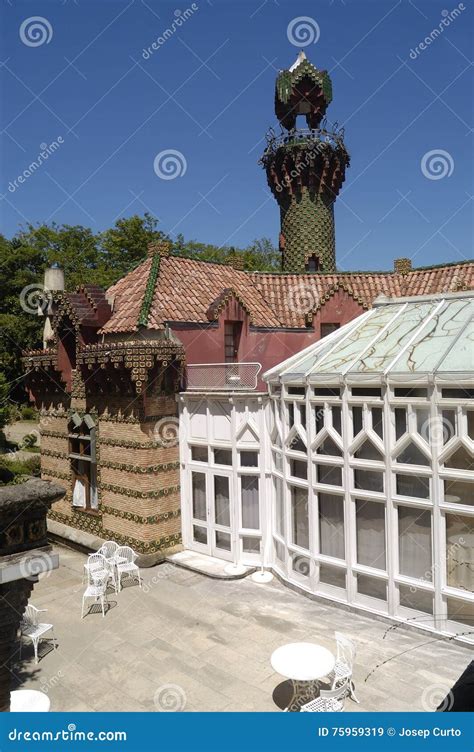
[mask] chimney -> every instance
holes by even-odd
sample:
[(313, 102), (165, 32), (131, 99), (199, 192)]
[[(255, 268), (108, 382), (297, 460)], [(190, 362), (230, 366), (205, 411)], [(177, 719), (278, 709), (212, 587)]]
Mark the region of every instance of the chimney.
[(236, 251), (232, 250), (227, 257), (227, 264), (236, 270), (244, 271), (244, 259), (243, 254), (235, 252)]
[(161, 258), (165, 258), (170, 255), (171, 245), (170, 241), (166, 240), (161, 240), (159, 241), (154, 241), (149, 243), (147, 249), (147, 253), (148, 257), (152, 257), (156, 254), (159, 254)]
[(47, 291), (64, 291), (65, 285), (64, 271), (56, 261), (49, 268), (45, 270), (44, 279), (44, 289)]
[(412, 262), (410, 258), (402, 257), (403, 258), (398, 258), (394, 260), (394, 272), (398, 274), (405, 275), (412, 271)]

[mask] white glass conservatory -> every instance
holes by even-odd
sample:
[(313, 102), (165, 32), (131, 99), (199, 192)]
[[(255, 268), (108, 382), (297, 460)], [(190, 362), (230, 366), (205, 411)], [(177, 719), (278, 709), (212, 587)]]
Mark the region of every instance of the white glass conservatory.
[[(317, 595), (434, 630), (474, 641), (474, 293), (459, 293), (436, 298), (380, 299), (368, 312), (264, 374), (270, 391), (247, 404), (245, 395), (215, 397), (211, 395), (181, 395), (183, 537), (186, 547), (220, 556), (216, 534), (226, 533), (224, 557), (245, 563), (265, 563), (284, 579)], [(226, 483), (215, 479), (220, 449), (227, 449)], [(196, 511), (206, 518), (206, 543), (201, 539)], [(215, 438), (227, 424), (225, 441)], [(219, 528), (218, 519), (223, 514), (227, 526)], [(193, 435), (199, 422), (200, 438)], [(211, 516), (215, 530), (208, 525)]]

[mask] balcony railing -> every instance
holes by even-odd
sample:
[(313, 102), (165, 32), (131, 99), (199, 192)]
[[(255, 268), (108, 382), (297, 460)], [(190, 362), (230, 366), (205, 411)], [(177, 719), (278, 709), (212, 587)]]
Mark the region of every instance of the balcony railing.
[(198, 391), (241, 391), (256, 390), (258, 379), (258, 375), (262, 367), (260, 363), (252, 362), (253, 363), (234, 362), (228, 363), (197, 364), (187, 366), (187, 389)]

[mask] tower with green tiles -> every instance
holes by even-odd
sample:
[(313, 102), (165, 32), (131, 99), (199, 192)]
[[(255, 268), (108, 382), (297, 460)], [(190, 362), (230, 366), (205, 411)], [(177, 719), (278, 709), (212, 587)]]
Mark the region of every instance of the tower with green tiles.
[[(316, 272), (336, 272), (334, 214), (334, 203), (345, 178), (345, 170), (349, 163), (349, 156), (344, 145), (343, 130), (333, 126), (332, 133), (326, 128), (325, 113), (332, 98), (332, 83), (327, 71), (319, 70), (308, 61), (304, 52), (300, 52), (296, 61), (290, 68), (279, 73), (276, 80), (275, 111), (282, 131), (278, 136), (272, 128), (267, 135), (267, 145), (260, 162), (265, 169), (269, 186), (280, 207), (281, 225), (279, 246), (282, 256), (282, 271), (289, 273)], [(307, 128), (296, 129), (297, 116), (305, 115)]]

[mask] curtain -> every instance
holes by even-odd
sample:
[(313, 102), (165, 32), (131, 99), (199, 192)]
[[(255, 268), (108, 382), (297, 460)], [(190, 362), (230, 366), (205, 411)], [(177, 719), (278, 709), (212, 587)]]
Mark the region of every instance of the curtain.
[(399, 568), (400, 574), (430, 581), (432, 580), (431, 514), (429, 510), (418, 510), (414, 508), (398, 506)]
[(345, 559), (344, 537), (344, 519), (343, 498), (325, 493), (318, 493), (319, 505), (320, 552), (325, 555), (341, 559)]
[(242, 527), (250, 529), (260, 529), (259, 512), (259, 480), (257, 476), (241, 476), (241, 493), (242, 515)]
[(193, 518), (206, 521), (207, 517), (206, 510), (206, 482), (205, 475), (202, 473), (192, 472), (192, 486), (193, 508)]
[(385, 504), (369, 501), (362, 501), (358, 500), (356, 508), (357, 534), (357, 560), (359, 564), (385, 570), (386, 566), (385, 523)]
[(86, 492), (85, 485), (80, 479), (76, 479), (74, 486), (73, 493), (73, 501), (72, 499), (73, 506), (77, 507), (86, 508)]
[(452, 587), (461, 589), (470, 592), (474, 592), (474, 518), (470, 517), (451, 514), (446, 514), (446, 549), (447, 571), (447, 584)]

